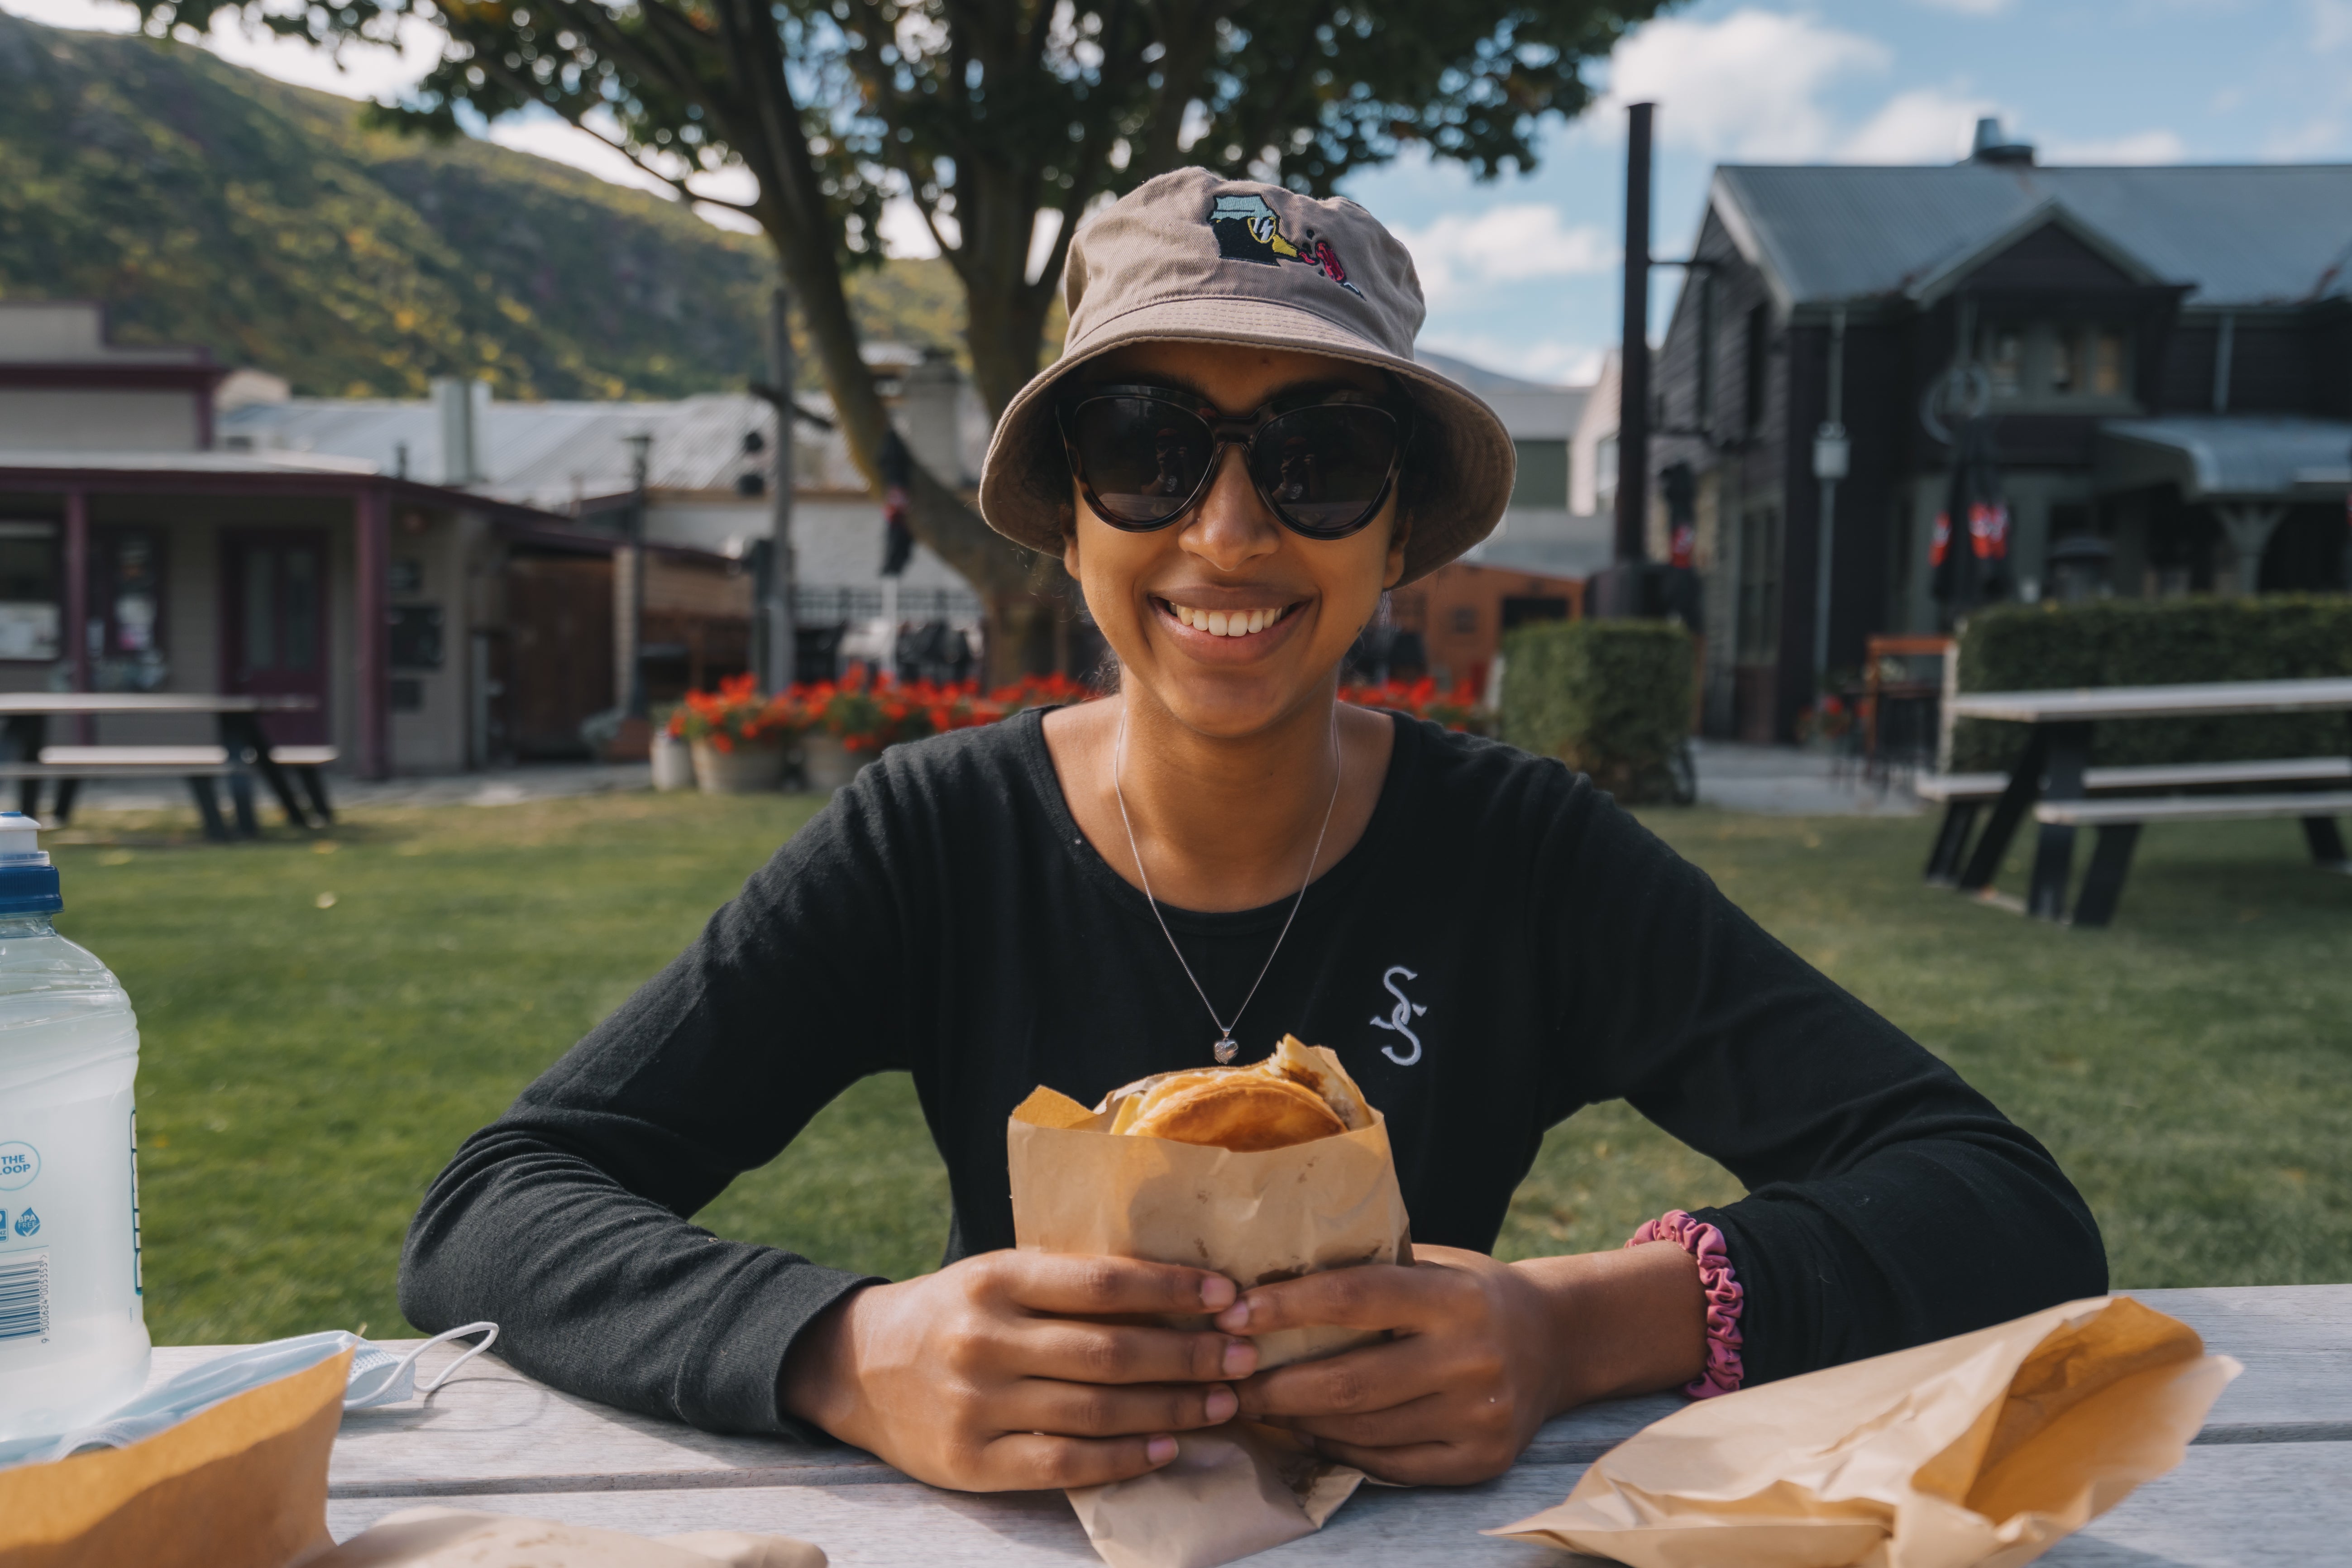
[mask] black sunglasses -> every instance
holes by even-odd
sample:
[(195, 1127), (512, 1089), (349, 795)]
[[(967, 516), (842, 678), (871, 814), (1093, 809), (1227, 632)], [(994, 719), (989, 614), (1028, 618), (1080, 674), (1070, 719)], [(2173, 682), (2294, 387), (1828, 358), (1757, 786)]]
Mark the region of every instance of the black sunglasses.
[(1110, 526), (1132, 532), (1166, 528), (1196, 508), (1209, 492), (1225, 445), (1243, 447), (1247, 472), (1258, 494), (1284, 525), (1306, 538), (1326, 541), (1346, 538), (1370, 523), (1394, 487), (1410, 434), (1410, 404), (1351, 391), (1310, 392), (1276, 399), (1249, 416), (1226, 416), (1191, 392), (1160, 386), (1118, 384), (1085, 388), (1057, 405), (1056, 416), (1072, 473), (1089, 505)]

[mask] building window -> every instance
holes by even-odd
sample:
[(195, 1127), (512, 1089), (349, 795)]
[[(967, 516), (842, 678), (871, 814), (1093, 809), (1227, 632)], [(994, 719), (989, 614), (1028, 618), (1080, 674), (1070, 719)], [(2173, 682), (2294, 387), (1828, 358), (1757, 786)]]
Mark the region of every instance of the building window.
[(0, 660), (55, 661), (60, 655), (59, 552), (57, 524), (46, 521), (0, 521)]
[(2049, 388), (2053, 395), (2070, 395), (2079, 391), (2080, 369), (2077, 363), (2077, 340), (2072, 332), (2062, 330), (2053, 335), (2050, 363)]
[(1454, 634), (1465, 636), (1475, 636), (1478, 630), (1478, 612), (1475, 606), (1465, 605), (1456, 607), (1450, 613), (1451, 627)]
[(164, 541), (156, 530), (126, 527), (93, 530), (89, 610), (89, 636), (96, 686), (101, 690), (153, 691), (165, 684), (170, 674), (166, 632)]
[(2024, 334), (2016, 328), (2003, 326), (1992, 329), (1988, 334), (1984, 353), (1992, 395), (1997, 397), (2016, 397), (2024, 391)]
[(1777, 509), (1767, 508), (1749, 512), (1741, 520), (1736, 658), (1743, 665), (1771, 664), (1779, 658), (1781, 571), (1780, 518)]
[(2102, 397), (2119, 397), (2125, 395), (2126, 384), (2126, 344), (2123, 332), (2111, 329), (2099, 329), (2089, 334), (2089, 390), (2095, 395)]
[(1512, 509), (1565, 510), (1568, 505), (1570, 464), (1569, 445), (1565, 439), (1514, 439), (1517, 470), (1508, 505)]
[(1612, 507), (1619, 480), (1619, 445), (1614, 433), (1598, 439), (1595, 450), (1595, 488), (1598, 508), (1605, 510)]

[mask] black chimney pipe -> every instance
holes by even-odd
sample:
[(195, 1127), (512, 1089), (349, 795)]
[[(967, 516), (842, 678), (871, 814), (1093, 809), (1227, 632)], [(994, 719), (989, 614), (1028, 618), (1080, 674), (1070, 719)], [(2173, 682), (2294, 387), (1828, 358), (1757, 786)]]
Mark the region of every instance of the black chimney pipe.
[(1619, 564), (1639, 563), (1644, 559), (1649, 415), (1649, 352), (1646, 336), (1649, 310), (1652, 174), (1653, 103), (1630, 104), (1623, 258), (1623, 309), (1621, 344), (1621, 390), (1613, 557)]

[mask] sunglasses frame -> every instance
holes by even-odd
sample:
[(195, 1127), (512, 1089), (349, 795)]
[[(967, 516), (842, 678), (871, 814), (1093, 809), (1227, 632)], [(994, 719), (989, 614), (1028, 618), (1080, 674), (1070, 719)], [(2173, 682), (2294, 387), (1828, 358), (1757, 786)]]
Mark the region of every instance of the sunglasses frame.
[[(1352, 536), (1370, 524), (1395, 489), (1414, 430), (1412, 404), (1398, 395), (1383, 397), (1350, 389), (1292, 394), (1275, 398), (1248, 415), (1229, 416), (1207, 404), (1199, 395), (1183, 389), (1146, 384), (1113, 384), (1087, 387), (1056, 403), (1055, 420), (1070, 472), (1094, 513), (1108, 525), (1126, 532), (1153, 532), (1178, 523), (1200, 507), (1215, 484), (1226, 446), (1241, 447), (1244, 455), (1244, 470), (1260, 499), (1283, 526), (1305, 539), (1331, 542)], [(1339, 527), (1309, 527), (1294, 521), (1259, 479), (1251, 462), (1259, 436), (1278, 418), (1308, 409), (1329, 406), (1365, 408), (1387, 417), (1396, 427), (1396, 443), (1380, 487), (1360, 515)], [(1195, 489), (1166, 518), (1151, 522), (1126, 522), (1110, 516), (1089, 480), (1070, 426), (1077, 414), (1094, 401), (1137, 398), (1165, 403), (1183, 409), (1207, 426), (1213, 446)]]

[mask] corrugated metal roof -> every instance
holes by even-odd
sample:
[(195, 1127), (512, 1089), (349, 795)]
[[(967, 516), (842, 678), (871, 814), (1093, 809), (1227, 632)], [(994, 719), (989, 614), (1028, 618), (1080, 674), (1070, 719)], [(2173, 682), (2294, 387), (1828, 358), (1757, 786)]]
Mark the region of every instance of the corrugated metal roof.
[(1717, 172), (1717, 198), (1737, 206), (1732, 226), (1745, 227), (1795, 303), (1822, 303), (1904, 293), (1947, 264), (2023, 221), (2038, 208), (2054, 202), (2168, 281), (2193, 286), (2188, 300), (2206, 306), (2277, 305), (2352, 295), (2352, 165), (2064, 167), (1964, 163), (1948, 167), (1724, 166)]
[[(629, 436), (649, 433), (649, 485), (658, 490), (732, 491), (740, 474), (772, 472), (775, 423), (773, 409), (761, 399), (721, 393), (666, 403), (478, 403), (477, 458), (487, 478), (468, 489), (497, 499), (562, 512), (578, 498), (618, 494), (632, 484)], [(443, 474), (439, 413), (428, 401), (295, 399), (241, 406), (221, 416), (217, 432), (224, 444), (256, 456), (320, 454), (356, 460), (387, 474), (396, 471), (404, 446), (410, 477), (435, 483)], [(866, 486), (838, 435), (803, 424), (794, 452), (796, 489), (863, 490)], [(961, 421), (967, 471), (976, 472), (986, 438), (986, 418), (967, 389)], [(812, 412), (830, 416), (831, 405), (822, 394), (805, 394), (800, 403)], [(762, 450), (746, 451), (745, 436), (757, 432)]]

